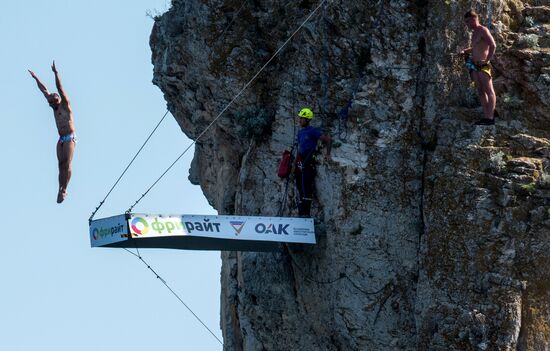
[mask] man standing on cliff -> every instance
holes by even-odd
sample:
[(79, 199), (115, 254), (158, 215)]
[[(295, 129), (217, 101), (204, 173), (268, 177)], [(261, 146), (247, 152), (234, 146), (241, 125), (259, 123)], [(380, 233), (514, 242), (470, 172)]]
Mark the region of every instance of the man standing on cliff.
[(470, 74), (476, 85), (478, 95), (483, 109), (484, 117), (475, 123), (478, 125), (493, 125), (495, 116), (496, 98), (492, 81), (492, 74), (490, 62), (496, 50), (496, 45), (495, 41), (487, 27), (480, 25), (477, 13), (473, 11), (468, 11), (464, 16), (465, 23), (469, 29), (473, 31), (471, 41), (471, 47), (463, 50), (459, 53), (466, 57), (466, 66)]
[(36, 82), (40, 90), (44, 95), (48, 103), (53, 110), (55, 120), (59, 135), (60, 136), (56, 147), (59, 171), (59, 186), (57, 198), (57, 203), (62, 203), (67, 195), (67, 188), (71, 175), (71, 162), (73, 157), (76, 141), (72, 110), (67, 96), (62, 86), (54, 61), (52, 65), (52, 71), (54, 72), (57, 89), (59, 94), (55, 93), (50, 93), (46, 87), (39, 79), (34, 72), (29, 70), (29, 72)]
[(325, 157), (330, 160), (331, 142), (330, 136), (322, 134), (320, 130), (311, 126), (310, 123), (313, 117), (313, 112), (308, 108), (303, 108), (298, 115), (298, 123), (301, 128), (298, 132), (297, 137), (298, 152), (294, 164), (294, 170), (296, 185), (299, 195), (298, 211), (300, 217), (310, 217), (311, 204), (312, 202), (314, 181), (316, 172), (315, 169), (315, 154), (317, 150), (317, 144), (320, 139), (327, 149)]
[(495, 53), (496, 47), (495, 41), (488, 28), (479, 24), (479, 16), (473, 11), (468, 11), (464, 16), (464, 20), (469, 29), (472, 30), (472, 46), (461, 51), (460, 54), (466, 56), (466, 67), (470, 73), (470, 75), (476, 84), (477, 92), (483, 108), (483, 118), (476, 122), (477, 125), (490, 125), (495, 124), (495, 118), (496, 96), (493, 88), (493, 84), (490, 61)]

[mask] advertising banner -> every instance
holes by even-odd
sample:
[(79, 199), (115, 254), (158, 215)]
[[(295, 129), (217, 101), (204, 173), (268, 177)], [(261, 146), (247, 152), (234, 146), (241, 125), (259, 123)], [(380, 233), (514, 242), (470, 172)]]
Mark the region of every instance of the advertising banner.
[(128, 222), (126, 219), (126, 215), (119, 215), (111, 217), (95, 220), (90, 223), (90, 236), (91, 246), (94, 247), (102, 246), (126, 240), (128, 239)]
[(221, 239), (265, 241), (315, 244), (315, 236), (313, 219), (309, 218), (256, 217), (244, 216), (229, 216), (167, 215), (131, 214), (128, 221), (131, 238), (143, 238), (181, 236), (190, 236)]

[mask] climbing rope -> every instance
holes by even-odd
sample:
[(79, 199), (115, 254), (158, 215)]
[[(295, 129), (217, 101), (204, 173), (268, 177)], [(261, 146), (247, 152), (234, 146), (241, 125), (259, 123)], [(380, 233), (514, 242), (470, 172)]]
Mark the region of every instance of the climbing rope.
[(163, 116), (149, 135), (145, 141), (131, 160), (122, 173), (115, 182), (114, 184), (93, 212), (89, 218), (89, 222), (91, 222), (97, 212), (102, 206), (108, 197), (114, 189), (125, 174), (126, 172), (132, 164), (144, 147), (163, 121), (169, 112), (168, 109)]
[(230, 22), (225, 28), (224, 30), (220, 36), (217, 40), (217, 42), (223, 40), (223, 36), (224, 37), (226, 32), (235, 21), (236, 19), (239, 15), (241, 11), (244, 7), (248, 0), (244, 0), (241, 4), (238, 10)]
[(261, 68), (245, 85), (222, 110), (200, 134), (192, 142), (161, 175), (135, 202), (125, 213), (130, 213), (133, 209), (149, 192), (171, 169), (185, 154), (208, 130), (222, 115), (242, 94), (255, 80), (263, 71), (275, 58), (290, 41), (324, 4), (330, 0), (322, 0), (318, 5), (300, 25), (287, 39)]
[(208, 331), (223, 347), (223, 343), (212, 331), (184, 301), (181, 298), (168, 284), (165, 279), (164, 279), (152, 268), (150, 264), (146, 262), (140, 254), (138, 248), (136, 247), (136, 253), (131, 251), (126, 248), (122, 248), (140, 260), (164, 285), (180, 302)]
[(288, 197), (288, 189), (290, 180), (290, 176), (288, 176), (285, 182), (285, 187), (283, 192), (282, 195), (281, 203), (279, 209), (277, 213), (277, 217), (282, 217), (284, 213), (284, 208), (285, 208)]
[[(297, 93), (295, 87), (297, 86), (296, 81), (296, 67), (295, 64), (292, 68), (293, 73), (291, 76), (291, 98), (290, 98), (292, 102), (291, 107), (291, 114), (290, 119), (292, 126), (292, 139), (290, 143), (290, 153), (291, 161), (292, 163), (296, 156), (294, 152), (297, 148), (297, 132), (295, 114), (297, 110), (296, 106), (297, 104)], [(278, 217), (282, 217), (288, 200), (288, 196), (289, 184), (291, 176), (290, 174), (286, 179), (285, 182), (284, 190), (281, 194), (281, 201), (277, 215)]]

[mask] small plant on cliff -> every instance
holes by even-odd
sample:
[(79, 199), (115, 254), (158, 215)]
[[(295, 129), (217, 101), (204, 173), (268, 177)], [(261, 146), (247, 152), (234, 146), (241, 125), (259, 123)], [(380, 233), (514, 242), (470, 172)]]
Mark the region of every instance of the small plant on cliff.
[(528, 34), (520, 36), (516, 42), (516, 46), (520, 48), (526, 49), (530, 49), (537, 48), (539, 45), (539, 36), (535, 34)]
[(239, 137), (249, 139), (254, 139), (258, 141), (269, 135), (271, 131), (271, 126), (273, 119), (273, 115), (267, 111), (259, 108), (247, 108), (234, 114), (235, 120), (238, 126), (238, 133)]
[(549, 189), (550, 187), (550, 175), (546, 173), (542, 172), (538, 180), (537, 181), (538, 185), (540, 188)]
[(504, 170), (506, 166), (505, 158), (505, 154), (501, 151), (497, 151), (499, 152), (490, 155), (489, 158), (489, 164), (490, 162), (489, 168), (493, 170), (493, 171), (500, 172)]
[(526, 184), (521, 185), (521, 188), (526, 191), (530, 194), (534, 193), (536, 189), (536, 185), (533, 181), (532, 183)]
[(504, 105), (505, 105), (507, 109), (514, 109), (516, 110), (521, 108), (523, 101), (516, 96), (509, 94), (504, 94), (502, 98), (502, 101)]
[(528, 27), (533, 27), (535, 25), (535, 21), (534, 21), (533, 17), (527, 16), (529, 17), (525, 17), (524, 22), (525, 26)]
[(148, 9), (145, 13), (145, 16), (155, 21), (158, 21), (162, 15), (162, 14), (159, 10), (155, 9), (151, 10), (152, 9)]

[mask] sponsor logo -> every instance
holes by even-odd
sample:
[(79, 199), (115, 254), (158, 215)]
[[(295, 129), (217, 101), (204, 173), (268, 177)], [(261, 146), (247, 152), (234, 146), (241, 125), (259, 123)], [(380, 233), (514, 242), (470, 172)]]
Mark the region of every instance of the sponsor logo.
[(132, 234), (138, 235), (164, 235), (187, 235), (196, 232), (202, 232), (206, 233), (211, 232), (220, 232), (221, 227), (221, 223), (215, 222), (211, 222), (209, 218), (205, 218), (201, 221), (190, 222), (188, 221), (182, 222), (183, 218), (169, 217), (165, 218), (161, 217), (157, 217), (153, 218), (149, 217), (136, 217), (131, 220), (130, 226)]
[(241, 232), (244, 227), (244, 226), (246, 222), (242, 221), (230, 221), (230, 225), (232, 226), (235, 231), (235, 235), (238, 236)]
[(103, 228), (94, 228), (92, 232), (92, 236), (94, 240), (101, 240), (106, 238), (107, 237), (112, 237), (116, 234), (120, 234), (124, 232), (124, 226), (122, 225), (116, 225), (118, 226)]
[(291, 224), (277, 224), (279, 225), (269, 224), (268, 225), (261, 223), (260, 223), (255, 226), (255, 229), (256, 233), (263, 234), (283, 234), (288, 235), (290, 234), (286, 231), (290, 225)]
[(132, 232), (138, 235), (145, 235), (148, 233), (149, 229), (149, 225), (146, 220), (140, 217), (135, 217), (131, 222), (131, 226)]
[(210, 218), (204, 218), (202, 222), (201, 221), (191, 222), (188, 221), (184, 222), (185, 227), (188, 233), (190, 234), (194, 231), (203, 232), (208, 232), (212, 233), (215, 232), (219, 233), (220, 231), (221, 223), (217, 222), (210, 222)]

